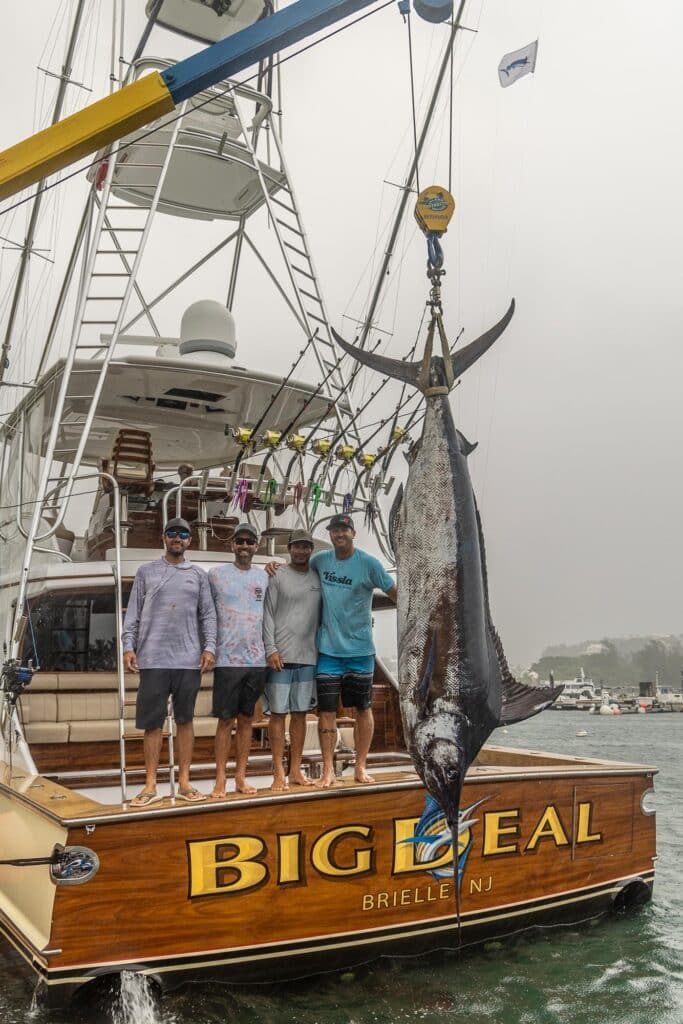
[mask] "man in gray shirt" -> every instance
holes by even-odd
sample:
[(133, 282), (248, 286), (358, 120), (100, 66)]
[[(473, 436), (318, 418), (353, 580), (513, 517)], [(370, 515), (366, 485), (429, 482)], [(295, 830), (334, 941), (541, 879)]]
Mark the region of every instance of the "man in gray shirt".
[(184, 557), (191, 543), (191, 528), (184, 519), (174, 518), (167, 523), (163, 536), (165, 553), (159, 560), (139, 566), (129, 598), (122, 634), (125, 672), (140, 672), (136, 711), (136, 728), (144, 730), (145, 787), (131, 802), (132, 806), (145, 807), (162, 799), (155, 787), (168, 699), (172, 695), (177, 734), (179, 773), (178, 797), (189, 802), (202, 801), (203, 795), (191, 786), (189, 773), (194, 739), (192, 721), (202, 673), (213, 670), (216, 645), (216, 613), (207, 574)]
[[(306, 713), (316, 701), (314, 696), (317, 655), (317, 636), (321, 607), (321, 588), (318, 574), (309, 568), (309, 560), (315, 546), (311, 534), (299, 529), (291, 534), (288, 545), (290, 560), (269, 582), (264, 605), (263, 631), (265, 651), (270, 670), (265, 692), (270, 710), (269, 736), (273, 759), (273, 791), (287, 790), (288, 785), (309, 786), (314, 784), (302, 773), (301, 764), (306, 728)], [(290, 713), (290, 750), (289, 783), (284, 773), (285, 716)]]

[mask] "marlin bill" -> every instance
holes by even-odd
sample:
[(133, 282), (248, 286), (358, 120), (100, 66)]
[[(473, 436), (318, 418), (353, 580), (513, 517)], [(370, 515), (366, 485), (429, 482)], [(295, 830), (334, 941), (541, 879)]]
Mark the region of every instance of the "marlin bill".
[(514, 313), (514, 299), (500, 322), (459, 352), (451, 354), (442, 335), (443, 356), (432, 356), (429, 340), (423, 362), (398, 361), (357, 349), (335, 334), (338, 344), (361, 363), (421, 389), (427, 400), (422, 438), (416, 443), (404, 493), (400, 490), (391, 512), (390, 533), (397, 566), (398, 669), (402, 715), (406, 739), (418, 772), (430, 794), (441, 804), (454, 837), (457, 833), (460, 796), (465, 774), (494, 728), (520, 721), (541, 711), (555, 700), (561, 689), (527, 687), (513, 679), (490, 615), (483, 534), (466, 459), (474, 448), (454, 426), (448, 395), (453, 384), (493, 343), (505, 329)]

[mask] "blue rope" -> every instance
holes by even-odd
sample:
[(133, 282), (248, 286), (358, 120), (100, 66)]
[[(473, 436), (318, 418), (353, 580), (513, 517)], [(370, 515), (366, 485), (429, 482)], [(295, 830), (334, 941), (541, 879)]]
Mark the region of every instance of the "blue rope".
[(428, 258), (428, 262), (430, 266), (436, 269), (441, 269), (444, 258), (443, 250), (439, 241), (439, 236), (433, 232), (427, 235)]
[(38, 653), (36, 640), (32, 622), (31, 611), (29, 603), (27, 599), (26, 604), (28, 615), (28, 622), (32, 640), (34, 656), (36, 663), (36, 668), (40, 668), (40, 661)]

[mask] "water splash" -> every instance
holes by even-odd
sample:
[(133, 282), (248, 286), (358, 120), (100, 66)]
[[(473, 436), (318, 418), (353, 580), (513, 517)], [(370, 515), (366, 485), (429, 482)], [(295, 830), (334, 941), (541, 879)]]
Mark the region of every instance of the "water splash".
[(152, 984), (144, 975), (129, 971), (123, 971), (120, 976), (120, 988), (112, 1014), (112, 1024), (162, 1024), (162, 1019), (158, 1012), (157, 1002)]

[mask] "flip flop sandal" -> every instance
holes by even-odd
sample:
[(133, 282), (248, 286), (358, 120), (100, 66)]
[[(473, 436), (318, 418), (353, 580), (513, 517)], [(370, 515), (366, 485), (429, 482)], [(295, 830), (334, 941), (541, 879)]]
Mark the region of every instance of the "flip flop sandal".
[(192, 803), (204, 801), (206, 799), (205, 795), (193, 787), (184, 792), (178, 790), (177, 799)]
[(159, 802), (164, 798), (156, 792), (151, 793), (149, 792), (143, 791), (131, 800), (129, 806), (138, 808), (139, 807), (146, 807), (154, 803)]

